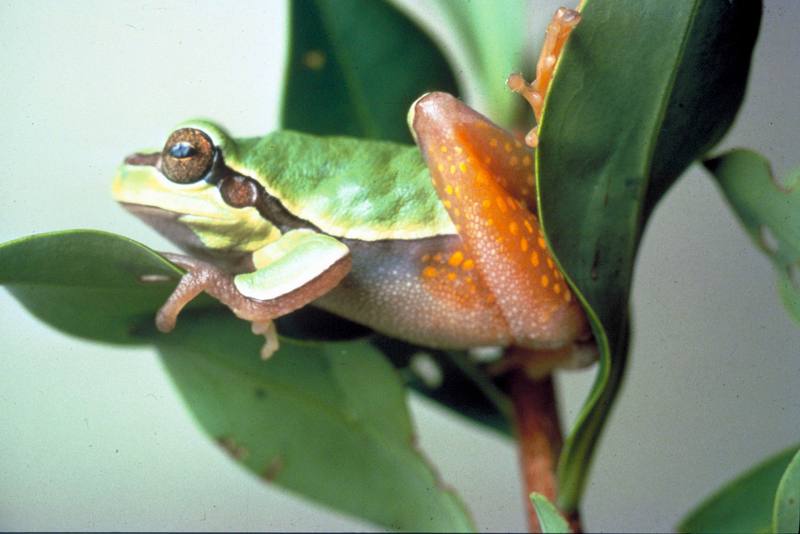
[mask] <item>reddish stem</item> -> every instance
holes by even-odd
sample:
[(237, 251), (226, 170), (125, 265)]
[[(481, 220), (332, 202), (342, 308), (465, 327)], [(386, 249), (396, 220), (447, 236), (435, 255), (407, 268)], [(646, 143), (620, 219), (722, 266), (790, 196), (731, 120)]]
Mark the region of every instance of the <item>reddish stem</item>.
[[(534, 491), (543, 494), (552, 502), (556, 502), (558, 484), (556, 476), (557, 463), (563, 440), (558, 416), (554, 385), (550, 375), (537, 381), (530, 378), (522, 368), (509, 372), (508, 391), (513, 402), (521, 466), (526, 490), (525, 500), (528, 511), (530, 532), (537, 533), (541, 531), (536, 515), (528, 495)], [(567, 518), (574, 533), (581, 532), (580, 520), (577, 511)]]

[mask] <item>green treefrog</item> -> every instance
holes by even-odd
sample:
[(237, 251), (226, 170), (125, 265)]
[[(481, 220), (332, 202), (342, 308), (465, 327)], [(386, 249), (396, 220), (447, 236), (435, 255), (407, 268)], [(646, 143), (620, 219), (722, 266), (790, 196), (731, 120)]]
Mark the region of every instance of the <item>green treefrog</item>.
[[(203, 291), (217, 298), (268, 338), (261, 355), (268, 356), (278, 347), (272, 319), (311, 304), (391, 336), (429, 347), (459, 349), (484, 346), (519, 347), (552, 356), (585, 354), (592, 338), (584, 313), (551, 257), (536, 215), (532, 149), (454, 97), (443, 93), (429, 93), (416, 100), (409, 112), (409, 125), (418, 146), (278, 131), (261, 138), (235, 139), (215, 123), (199, 120), (184, 123), (169, 135), (161, 152), (135, 154), (124, 161), (113, 183), (113, 197), (184, 249), (190, 256), (168, 255), (169, 260), (188, 271), (156, 317), (161, 331), (171, 330), (182, 307)], [(516, 79), (516, 91), (534, 91)], [(544, 53), (553, 56), (559, 51), (552, 45)], [(541, 93), (531, 101), (541, 103)]]

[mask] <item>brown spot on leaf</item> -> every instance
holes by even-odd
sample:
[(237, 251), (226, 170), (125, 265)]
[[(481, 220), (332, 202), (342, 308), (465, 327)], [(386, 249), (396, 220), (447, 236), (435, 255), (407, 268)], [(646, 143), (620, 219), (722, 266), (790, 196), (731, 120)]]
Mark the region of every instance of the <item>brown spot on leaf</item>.
[(324, 52), (320, 50), (310, 50), (304, 54), (302, 60), (305, 67), (312, 70), (319, 70), (323, 68), (327, 60), (326, 56)]
[(598, 279), (598, 272), (597, 270), (600, 258), (600, 252), (598, 248), (595, 252), (592, 263), (590, 275), (593, 281)]
[(249, 451), (245, 447), (238, 445), (232, 437), (228, 436), (222, 436), (217, 438), (217, 443), (231, 455), (235, 460), (240, 461), (244, 460), (249, 455)]
[(284, 466), (284, 461), (282, 456), (278, 455), (271, 459), (267, 465), (264, 469), (261, 475), (262, 479), (268, 482), (273, 482), (282, 470)]

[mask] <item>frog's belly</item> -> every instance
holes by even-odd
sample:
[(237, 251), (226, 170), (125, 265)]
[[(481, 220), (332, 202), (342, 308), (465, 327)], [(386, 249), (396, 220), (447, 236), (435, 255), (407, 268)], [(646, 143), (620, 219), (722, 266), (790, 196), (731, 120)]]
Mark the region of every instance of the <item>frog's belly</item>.
[(370, 327), (384, 334), (431, 347), (461, 349), (470, 347), (496, 345), (505, 346), (511, 343), (509, 328), (494, 301), (494, 297), (482, 282), (473, 259), (466, 255), (460, 238), (454, 234), (417, 240), (389, 240), (373, 242), (350, 240), (343, 240), (351, 250), (353, 264), (351, 272), (336, 288), (314, 303), (321, 308)]

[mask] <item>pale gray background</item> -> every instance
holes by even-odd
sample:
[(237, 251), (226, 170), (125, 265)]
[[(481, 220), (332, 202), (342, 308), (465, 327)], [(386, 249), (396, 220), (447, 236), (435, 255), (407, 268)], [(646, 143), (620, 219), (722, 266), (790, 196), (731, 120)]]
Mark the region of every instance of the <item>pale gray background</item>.
[[(127, 235), (161, 249), (169, 247), (163, 239), (118, 208), (109, 198), (109, 181), (121, 157), (137, 148), (160, 145), (169, 128), (186, 117), (210, 115), (241, 135), (260, 134), (275, 126), (285, 47), (285, 9), (282, 1), (236, 3), (235, 9), (206, 2), (131, 1), (125, 2), (0, 2), (0, 210), (0, 242), (36, 232), (79, 227), (100, 228)], [(777, 298), (771, 265), (751, 245), (708, 177), (694, 167), (664, 199), (647, 231), (637, 267), (633, 299), (636, 331), (628, 381), (600, 448), (583, 509), (585, 524), (593, 530), (667, 531), (700, 498), (746, 466), (800, 439), (800, 328), (789, 320)], [(222, 529), (337, 530), (372, 528), (267, 486), (236, 466), (193, 425), (152, 350), (125, 350), (71, 339), (48, 328), (27, 315), (5, 291), (0, 294), (0, 529), (218, 530)], [(424, 400), (412, 396), (411, 402), (422, 445), (446, 481), (460, 490), (482, 530), (523, 530), (524, 518), (514, 448), (509, 441), (450, 416)], [(724, 146), (753, 146), (768, 155), (779, 174), (800, 163), (798, 150), (800, 7), (789, 1), (768, 1), (746, 104)], [(591, 382), (593, 371), (560, 375), (565, 421), (571, 422)], [(550, 13), (559, 2), (536, 3)]]

